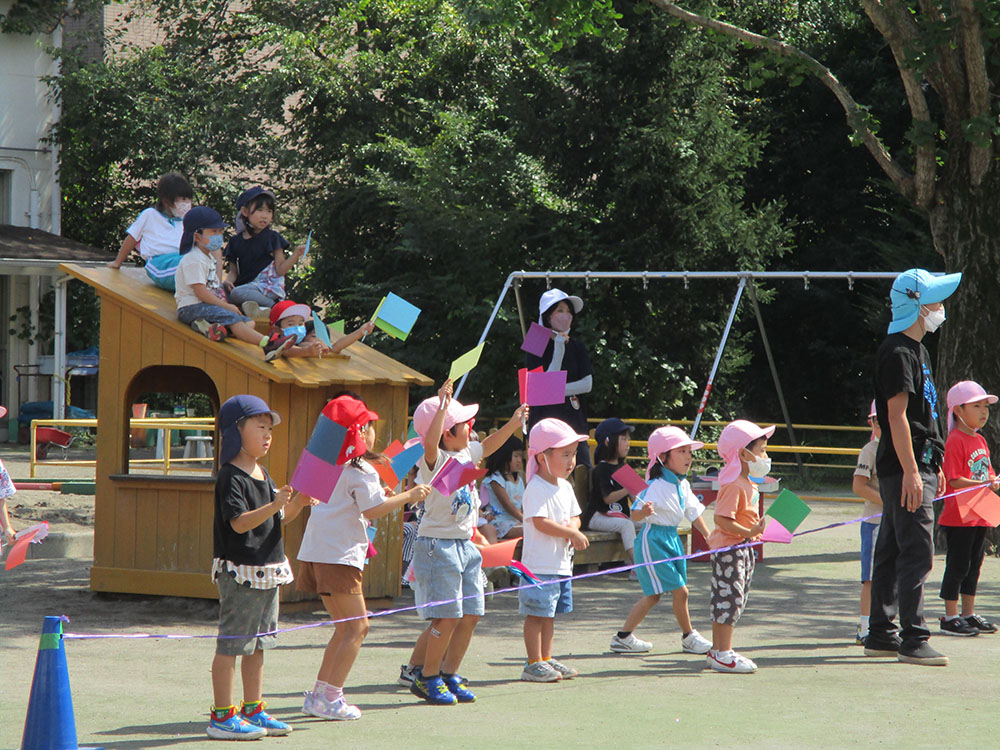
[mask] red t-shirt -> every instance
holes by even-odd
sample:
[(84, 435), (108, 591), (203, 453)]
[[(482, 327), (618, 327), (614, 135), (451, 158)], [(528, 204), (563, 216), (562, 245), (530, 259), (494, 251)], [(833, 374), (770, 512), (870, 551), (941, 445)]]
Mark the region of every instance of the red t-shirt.
[[(985, 439), (978, 433), (970, 435), (955, 427), (949, 434), (946, 441), (944, 459), (942, 468), (947, 481), (961, 477), (979, 482), (984, 482), (995, 477), (991, 463), (989, 450)], [(944, 526), (989, 526), (989, 524), (976, 516), (964, 523), (958, 511), (956, 497), (945, 498), (945, 505), (938, 522)], [(949, 486), (949, 492), (954, 490)]]

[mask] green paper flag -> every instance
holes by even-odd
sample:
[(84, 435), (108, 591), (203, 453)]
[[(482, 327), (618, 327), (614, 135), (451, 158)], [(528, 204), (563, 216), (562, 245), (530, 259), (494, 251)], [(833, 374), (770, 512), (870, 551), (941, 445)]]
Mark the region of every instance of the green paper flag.
[(783, 489), (765, 513), (775, 519), (789, 532), (794, 532), (811, 511), (808, 505), (794, 493), (787, 489)]
[(419, 437), (414, 425), (411, 420), (409, 427), (404, 440), (404, 443), (414, 438)]
[(453, 362), (448, 377), (454, 381), (461, 377), (477, 366), (485, 344), (484, 342), (462, 355)]
[(345, 335), (345, 320), (341, 319), (328, 324), (328, 328), (332, 331), (341, 336)]

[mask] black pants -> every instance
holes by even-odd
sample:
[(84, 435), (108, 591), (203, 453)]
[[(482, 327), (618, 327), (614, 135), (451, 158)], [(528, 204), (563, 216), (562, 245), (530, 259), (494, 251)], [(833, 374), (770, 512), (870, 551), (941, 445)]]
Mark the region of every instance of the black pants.
[(875, 549), (872, 579), (870, 632), (876, 641), (886, 641), (895, 627), (893, 622), (898, 612), (904, 649), (914, 648), (931, 636), (923, 616), (923, 586), (933, 564), (933, 502), (937, 488), (937, 471), (921, 466), (921, 478), (923, 482), (923, 498), (919, 508), (912, 513), (900, 505), (902, 476), (880, 476), (880, 493), (883, 503), (883, 515)]
[(955, 601), (959, 599), (959, 594), (971, 596), (975, 596), (985, 549), (986, 526), (965, 527), (942, 526), (947, 542), (946, 566), (941, 585), (940, 598), (947, 601)]

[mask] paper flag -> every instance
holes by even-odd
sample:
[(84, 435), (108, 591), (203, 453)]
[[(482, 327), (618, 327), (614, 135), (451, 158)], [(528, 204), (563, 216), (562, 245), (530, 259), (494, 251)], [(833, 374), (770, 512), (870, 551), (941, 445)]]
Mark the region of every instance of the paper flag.
[(1000, 524), (1000, 498), (988, 488), (984, 488), (980, 492), (974, 493), (974, 497), (970, 500), (969, 505), (974, 513), (991, 526), (995, 527)]
[(792, 533), (787, 530), (782, 524), (775, 519), (771, 519), (767, 524), (762, 535), (761, 541), (766, 542), (772, 542), (790, 544), (793, 538)]
[(5, 570), (10, 570), (20, 565), (25, 561), (29, 544), (34, 543), (39, 543), (48, 535), (48, 522), (42, 522), (42, 523), (28, 528), (21, 531), (16, 534), (15, 541), (10, 550), (6, 559)]
[(368, 540), (368, 548), (366, 554), (366, 563), (367, 565), (367, 560), (377, 555), (378, 552), (374, 545), (374, 540), (378, 529), (374, 526), (368, 525), (365, 530)]
[(637, 496), (646, 489), (648, 488), (648, 484), (639, 476), (631, 466), (625, 464), (611, 475), (613, 479), (633, 496)]
[(313, 311), (314, 330), (318, 339), (327, 347), (331, 347), (332, 345), (330, 335), (327, 326), (323, 321), (318, 312)]
[(448, 378), (455, 381), (476, 367), (479, 362), (485, 343), (484, 342), (462, 355), (453, 362), (451, 366)]
[(412, 421), (410, 421), (408, 429), (405, 438), (407, 442), (414, 438), (418, 438), (419, 436)]
[(527, 582), (533, 584), (537, 587), (540, 588), (541, 581), (525, 566), (519, 561), (513, 560), (508, 567), (510, 571)]
[(458, 487), (462, 486), (458, 481), (461, 475), (463, 464), (453, 458), (448, 458), (432, 479), (429, 484), (436, 489), (443, 495), (451, 495)]
[(343, 466), (337, 466), (314, 456), (307, 450), (303, 450), (293, 475), (289, 483), (295, 490), (325, 503), (329, 502), (331, 496), (343, 470)]
[(401, 340), (406, 340), (421, 310), (394, 293), (389, 293), (382, 301), (376, 310), (373, 319), (377, 327), (389, 334)]
[(543, 356), (545, 350), (552, 334), (551, 330), (535, 322), (532, 322), (520, 348), (524, 351), (539, 357)]
[(463, 464), (463, 468), (458, 480), (458, 483), (454, 489), (471, 484), (486, 476), (488, 470), (484, 468), (477, 468), (471, 464)]
[(539, 373), (543, 371), (540, 366), (529, 371), (525, 367), (518, 370), (519, 392), (519, 403), (522, 404), (526, 403), (527, 393), (527, 377), (529, 373)]
[(347, 435), (347, 429), (335, 422), (324, 414), (320, 414), (310, 438), (306, 446), (306, 450), (317, 458), (331, 464), (335, 464), (342, 449)]
[(305, 249), (303, 253), (304, 258), (309, 252), (311, 244), (312, 230), (310, 230), (305, 245)]
[(382, 451), (382, 455), (391, 459), (400, 453), (403, 449), (403, 444), (399, 440), (395, 440)]
[(386, 485), (390, 487), (396, 487), (409, 472), (424, 453), (423, 444), (416, 444), (407, 449), (398, 441), (394, 441), (382, 454), (391, 459), (389, 464), (373, 461), (372, 466)]
[(530, 406), (540, 406), (562, 404), (565, 400), (565, 393), (567, 372), (563, 370), (551, 372), (545, 372), (538, 370), (527, 371), (523, 369), (519, 371), (519, 383), (522, 399), (521, 403), (526, 403)]
[(392, 464), (393, 472), (402, 480), (414, 467), (424, 454), (424, 448), (421, 443), (417, 443), (402, 451), (392, 459)]
[(345, 335), (345, 320), (341, 319), (333, 322), (329, 324), (328, 329), (333, 332), (339, 336)]
[(500, 542), (484, 547), (479, 548), (482, 558), (482, 562), (481, 567), (485, 568), (490, 567), (505, 567), (511, 565), (516, 546), (520, 539), (519, 537), (511, 540)]
[(765, 513), (776, 520), (788, 531), (793, 533), (812, 510), (796, 494), (787, 489), (783, 489)]

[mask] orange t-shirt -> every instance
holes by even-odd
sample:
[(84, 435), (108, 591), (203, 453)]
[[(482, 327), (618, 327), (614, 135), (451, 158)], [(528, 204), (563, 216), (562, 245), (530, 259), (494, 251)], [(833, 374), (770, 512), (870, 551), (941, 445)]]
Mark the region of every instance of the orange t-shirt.
[[(728, 518), (747, 528), (753, 527), (759, 520), (758, 506), (759, 492), (749, 479), (741, 476), (732, 482), (721, 486), (715, 504), (714, 516)], [(742, 543), (746, 540), (742, 537), (726, 533), (717, 525), (708, 538), (709, 549), (716, 549)]]

